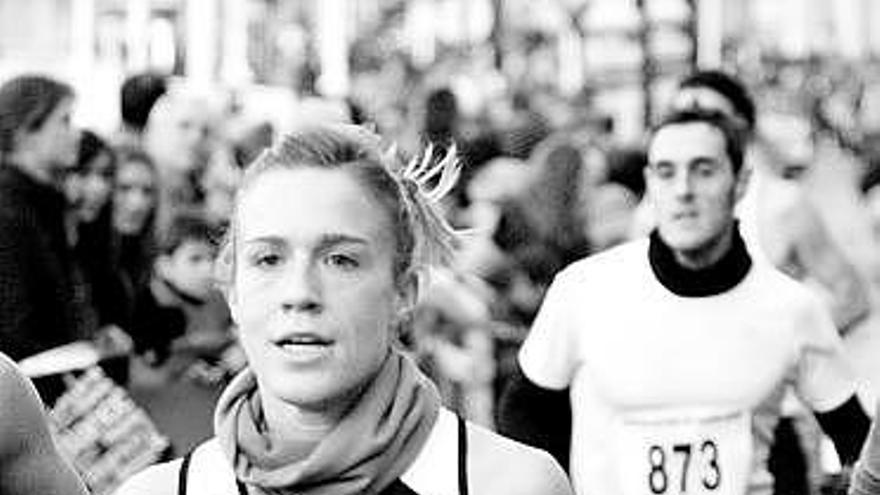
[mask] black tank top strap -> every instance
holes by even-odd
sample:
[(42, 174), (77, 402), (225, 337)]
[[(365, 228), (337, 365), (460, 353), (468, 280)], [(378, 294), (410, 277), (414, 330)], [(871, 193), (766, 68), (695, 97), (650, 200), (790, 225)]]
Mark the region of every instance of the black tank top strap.
[(180, 468), (178, 476), (178, 495), (187, 495), (187, 484), (189, 467), (193, 453), (193, 450), (190, 450), (183, 458)]
[(458, 414), (458, 479), (459, 495), (468, 495), (467, 449), (467, 430), (466, 421)]
[(248, 495), (248, 491), (246, 485), (241, 481), (236, 478), (236, 482), (237, 490), (239, 495)]

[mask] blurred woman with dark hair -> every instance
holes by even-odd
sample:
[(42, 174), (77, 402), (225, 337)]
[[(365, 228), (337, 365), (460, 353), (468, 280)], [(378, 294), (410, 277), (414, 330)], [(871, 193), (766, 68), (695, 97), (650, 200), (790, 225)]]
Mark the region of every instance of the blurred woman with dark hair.
[(159, 196), (158, 172), (152, 159), (145, 152), (131, 148), (121, 148), (119, 152), (115, 176), (112, 203), (112, 226), (111, 263), (116, 273), (117, 291), (124, 300), (123, 304), (116, 308), (117, 314), (114, 316), (123, 328), (129, 327), (136, 294), (149, 284), (153, 262), (156, 254), (156, 238), (155, 227)]
[(74, 95), (72, 88), (66, 84), (41, 75), (26, 75), (13, 78), (0, 87), (0, 221), (0, 348), (15, 360), (88, 336), (94, 332), (95, 325), (83, 296), (83, 286), (77, 271), (76, 262), (68, 241), (65, 224), (67, 201), (61, 189), (61, 177), (76, 162), (79, 133), (72, 127), (71, 118)]
[(112, 220), (112, 194), (115, 180), (116, 154), (104, 139), (90, 130), (83, 130), (81, 135), (76, 163), (65, 179), (65, 189), (72, 209), (70, 234), (74, 251), (81, 266), (86, 281), (91, 290), (91, 301), (97, 311), (99, 323), (103, 325), (115, 323), (113, 315), (118, 303), (118, 295), (113, 286), (114, 271), (111, 266)]
[(554, 267), (543, 270), (549, 279), (536, 281), (540, 283), (549, 283), (556, 270), (575, 260), (582, 258), (590, 252), (590, 246), (585, 233), (585, 202), (586, 186), (589, 180), (585, 154), (579, 146), (564, 139), (555, 137), (547, 140), (537, 147), (531, 158), (533, 172), (529, 182), (519, 194), (502, 204), (500, 216), (493, 237), (494, 242), (517, 263), (519, 252), (535, 253), (537, 245)]

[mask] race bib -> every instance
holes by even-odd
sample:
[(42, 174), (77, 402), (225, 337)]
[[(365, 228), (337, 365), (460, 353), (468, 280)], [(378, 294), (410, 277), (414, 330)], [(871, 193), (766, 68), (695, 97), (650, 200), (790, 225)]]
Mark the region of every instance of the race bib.
[(666, 414), (662, 416), (627, 416), (617, 425), (616, 444), (618, 475), (622, 495), (650, 495), (673, 494), (702, 495), (745, 495), (751, 469), (752, 449), (750, 416), (742, 411), (728, 414)]

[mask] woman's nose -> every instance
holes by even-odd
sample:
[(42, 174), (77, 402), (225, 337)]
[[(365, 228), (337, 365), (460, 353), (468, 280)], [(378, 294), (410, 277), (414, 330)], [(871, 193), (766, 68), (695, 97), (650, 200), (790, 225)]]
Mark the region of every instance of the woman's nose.
[(315, 267), (308, 260), (296, 260), (290, 263), (281, 282), (280, 290), (282, 310), (287, 311), (313, 313), (321, 312), (323, 306), (321, 296), (321, 284)]

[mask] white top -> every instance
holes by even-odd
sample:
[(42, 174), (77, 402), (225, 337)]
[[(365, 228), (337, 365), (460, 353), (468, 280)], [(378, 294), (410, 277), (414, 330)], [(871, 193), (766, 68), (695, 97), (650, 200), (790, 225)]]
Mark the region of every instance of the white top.
[[(457, 416), (452, 412), (441, 407), (438, 417), (423, 448), (413, 463), (400, 478), (403, 483), (420, 495), (458, 495), (458, 485), (457, 455), (458, 449)], [(229, 460), (223, 453), (217, 440), (213, 438), (203, 443), (193, 452), (188, 472), (187, 494), (192, 495), (238, 495), (234, 472)], [(162, 466), (153, 466), (140, 473), (126, 483), (115, 495), (124, 495), (128, 493), (125, 486), (136, 487), (142, 485), (136, 478), (148, 478), (152, 476), (151, 470), (162, 469)], [(173, 461), (176, 466), (180, 466), (180, 459)], [(133, 487), (131, 493), (140, 493)], [(177, 483), (170, 479), (168, 483)]]
[(817, 411), (828, 411), (840, 405), (854, 393), (854, 382), (841, 354), (841, 343), (828, 312), (812, 292), (764, 263), (755, 263), (741, 284), (724, 293), (707, 297), (681, 297), (662, 287), (649, 266), (647, 239), (640, 239), (574, 263), (556, 276), (518, 358), (527, 377), (542, 387), (559, 390), (570, 386), (573, 419), (570, 473), (576, 493), (614, 495), (672, 493), (686, 487), (687, 493), (738, 494), (771, 493), (773, 482), (765, 464), (785, 385), (793, 385), (800, 398)]

